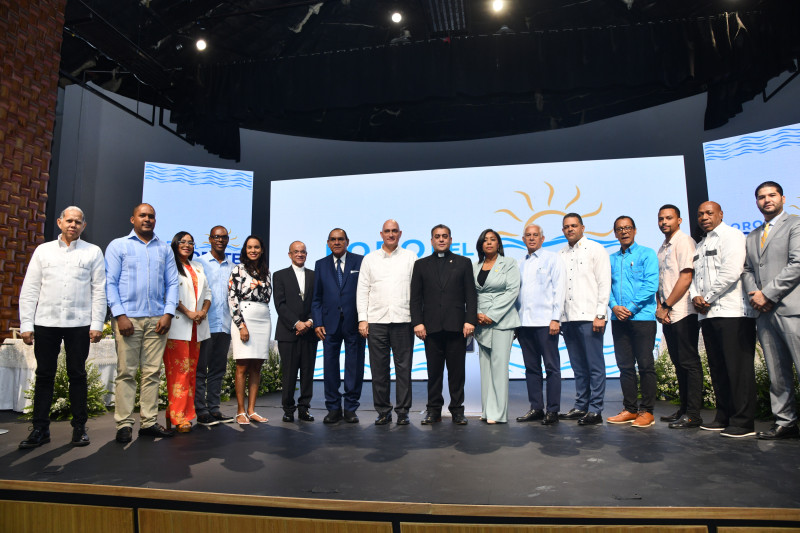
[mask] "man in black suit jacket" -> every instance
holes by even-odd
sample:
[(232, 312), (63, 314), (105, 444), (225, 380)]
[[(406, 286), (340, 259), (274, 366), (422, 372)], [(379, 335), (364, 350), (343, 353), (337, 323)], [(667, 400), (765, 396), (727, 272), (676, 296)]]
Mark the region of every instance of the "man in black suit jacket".
[(295, 407), (294, 392), (299, 368), (300, 374), (300, 395), (297, 402), (299, 419), (310, 422), (315, 419), (309, 412), (313, 388), (313, 374), (315, 366), (317, 339), (311, 318), (311, 306), (314, 283), (314, 271), (304, 267), (307, 255), (306, 246), (300, 240), (290, 244), (289, 255), (292, 263), (290, 267), (275, 272), (273, 276), (273, 301), (278, 314), (278, 321), (275, 328), (275, 338), (278, 342), (283, 377), (282, 392), (283, 422), (293, 422)]
[(440, 421), (444, 401), (442, 394), (444, 367), (447, 366), (450, 397), (449, 409), (456, 424), (464, 425), (468, 423), (464, 415), (464, 395), (466, 338), (472, 334), (477, 323), (477, 297), (471, 261), (465, 257), (454, 255), (450, 250), (452, 239), (450, 228), (441, 224), (433, 227), (431, 242), (435, 253), (416, 262), (412, 273), (410, 309), (414, 334), (425, 342), (428, 376), (428, 396), (427, 413), (421, 424), (427, 425)]

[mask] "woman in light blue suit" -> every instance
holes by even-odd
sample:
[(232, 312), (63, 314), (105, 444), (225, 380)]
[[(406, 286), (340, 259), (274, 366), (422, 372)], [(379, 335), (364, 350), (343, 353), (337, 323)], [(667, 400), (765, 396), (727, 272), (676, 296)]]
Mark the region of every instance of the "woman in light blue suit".
[(476, 288), (478, 295), (478, 324), (475, 330), (475, 338), (478, 342), (481, 379), (482, 419), (490, 424), (507, 422), (508, 401), (509, 363), (514, 330), (521, 325), (515, 306), (520, 287), (520, 275), (517, 263), (513, 258), (505, 258), (500, 237), (493, 229), (487, 229), (481, 233), (476, 246), (479, 262), (473, 266)]

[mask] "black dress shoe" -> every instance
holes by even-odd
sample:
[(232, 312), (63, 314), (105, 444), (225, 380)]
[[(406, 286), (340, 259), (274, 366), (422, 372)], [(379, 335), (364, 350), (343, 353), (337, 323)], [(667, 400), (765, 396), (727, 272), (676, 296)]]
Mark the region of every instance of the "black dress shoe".
[(391, 423), (392, 419), (392, 415), (390, 413), (388, 414), (379, 415), (376, 419), (374, 423), (376, 426), (385, 425)]
[(312, 422), (315, 420), (313, 416), (306, 410), (300, 410), (298, 413), (298, 418), (303, 421)]
[(294, 422), (294, 417), (293, 413), (284, 413), (282, 420), (283, 422), (288, 423)]
[(90, 439), (84, 425), (73, 427), (73, 431), (71, 443), (74, 446), (79, 447), (86, 446), (90, 444)]
[(578, 425), (584, 426), (587, 425), (593, 425), (602, 424), (603, 420), (601, 415), (597, 413), (589, 412), (582, 417), (578, 420)]
[(49, 429), (34, 428), (26, 439), (20, 442), (19, 449), (30, 449), (35, 448), (51, 441)]
[(355, 412), (345, 410), (344, 413), (344, 418), (345, 422), (350, 423), (357, 423), (359, 422), (359, 418), (356, 414)]
[(117, 430), (116, 435), (116, 441), (123, 444), (131, 442), (132, 438), (132, 428), (128, 426), (121, 428)]
[(460, 425), (467, 425), (468, 421), (464, 414), (453, 414), (452, 416), (452, 420), (453, 424)]
[(540, 420), (544, 418), (545, 414), (543, 410), (539, 409), (531, 409), (523, 415), (515, 418), (517, 422), (526, 422)]
[(588, 412), (574, 408), (569, 411), (570, 412), (564, 413), (559, 413), (559, 419), (566, 420), (578, 420), (584, 417)]
[(425, 416), (420, 423), (423, 425), (430, 425), (441, 421), (442, 419), (440, 414), (435, 414), (427, 411)]
[(665, 416), (661, 416), (660, 419), (663, 422), (675, 422), (682, 418), (683, 417), (685, 413), (684, 413), (679, 410), (674, 413), (670, 415)]
[(398, 414), (397, 416), (397, 420), (396, 424), (399, 425), (409, 425), (410, 421), (409, 416), (406, 414)]
[(557, 412), (547, 412), (544, 417), (542, 421), (542, 425), (551, 425), (559, 423), (559, 416)]
[(327, 415), (323, 418), (323, 423), (328, 424), (332, 424), (336, 423), (342, 419), (342, 412), (337, 410), (333, 411), (329, 411)]
[(796, 437), (800, 436), (800, 431), (797, 425), (787, 426), (781, 426), (775, 423), (768, 431), (761, 431), (756, 434), (756, 438), (764, 440), (772, 440)]
[(679, 429), (698, 428), (704, 423), (701, 417), (692, 418), (685, 414), (677, 420), (668, 424), (669, 429)]
[(210, 413), (210, 416), (219, 423), (231, 423), (234, 421), (234, 417), (229, 416), (225, 415), (218, 411)]
[(174, 436), (174, 432), (168, 430), (161, 425), (157, 423), (153, 425), (146, 428), (140, 428), (138, 432), (138, 436), (149, 436), (159, 438), (169, 438)]

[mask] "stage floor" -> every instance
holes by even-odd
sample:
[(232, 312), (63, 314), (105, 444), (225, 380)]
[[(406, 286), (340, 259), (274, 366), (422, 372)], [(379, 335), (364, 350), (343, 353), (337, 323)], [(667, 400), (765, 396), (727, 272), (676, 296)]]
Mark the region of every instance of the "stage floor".
[[(520, 506), (737, 507), (799, 508), (800, 500), (800, 439), (772, 442), (721, 437), (718, 433), (699, 430), (670, 430), (657, 417), (675, 411), (675, 405), (657, 402), (655, 426), (643, 429), (607, 424), (585, 428), (565, 421), (547, 428), (536, 423), (517, 424), (513, 419), (527, 410), (525, 382), (510, 382), (510, 423), (491, 426), (471, 417), (467, 426), (454, 426), (448, 418), (433, 426), (420, 426), (426, 395), (426, 382), (413, 382), (414, 407), (410, 426), (374, 426), (370, 383), (365, 383), (359, 424), (323, 425), (322, 383), (315, 383), (312, 409), (316, 422), (282, 423), (279, 393), (258, 398), (257, 411), (271, 420), (268, 424), (241, 427), (235, 423), (206, 428), (201, 426), (170, 439), (135, 438), (125, 447), (114, 441), (115, 431), (112, 412), (88, 422), (92, 444), (82, 449), (70, 446), (71, 427), (67, 421), (51, 424), (52, 442), (34, 450), (20, 451), (16, 445), (28, 435), (29, 423), (18, 419), (18, 412), (0, 411), (0, 427), (10, 431), (0, 436), (0, 479), (60, 482), (240, 494), (245, 506), (249, 495), (371, 501)], [(608, 380), (604, 416), (618, 413), (622, 405), (618, 379)], [(562, 410), (571, 407), (575, 383), (567, 379), (563, 385)], [(235, 415), (235, 401), (223, 405), (225, 414)], [(756, 429), (766, 429), (771, 422), (759, 421)]]

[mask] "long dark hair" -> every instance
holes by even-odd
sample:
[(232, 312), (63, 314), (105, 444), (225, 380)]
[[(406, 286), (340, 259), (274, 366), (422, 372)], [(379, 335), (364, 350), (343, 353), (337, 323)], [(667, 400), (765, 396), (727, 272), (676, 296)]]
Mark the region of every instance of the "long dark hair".
[(483, 250), (483, 244), (487, 234), (492, 233), (494, 234), (498, 242), (498, 253), (500, 256), (504, 256), (504, 252), (501, 238), (499, 234), (492, 229), (485, 229), (480, 235), (477, 242), (476, 247), (477, 255), (478, 253), (479, 263), (485, 261), (485, 253)]
[[(269, 274), (268, 268), (266, 260), (264, 243), (260, 237), (254, 235), (250, 235), (245, 239), (241, 254), (241, 262), (244, 266), (246, 270), (252, 277), (261, 281), (266, 281)], [(247, 244), (250, 239), (256, 240), (259, 242), (262, 252), (259, 258), (255, 261), (250, 260), (246, 253)]]
[(189, 232), (183, 231), (179, 231), (173, 238), (171, 242), (171, 248), (172, 248), (176, 264), (179, 274), (186, 277), (187, 275), (184, 269), (183, 264), (179, 258), (178, 247), (180, 239), (181, 240), (187, 235), (194, 240), (193, 236)]

